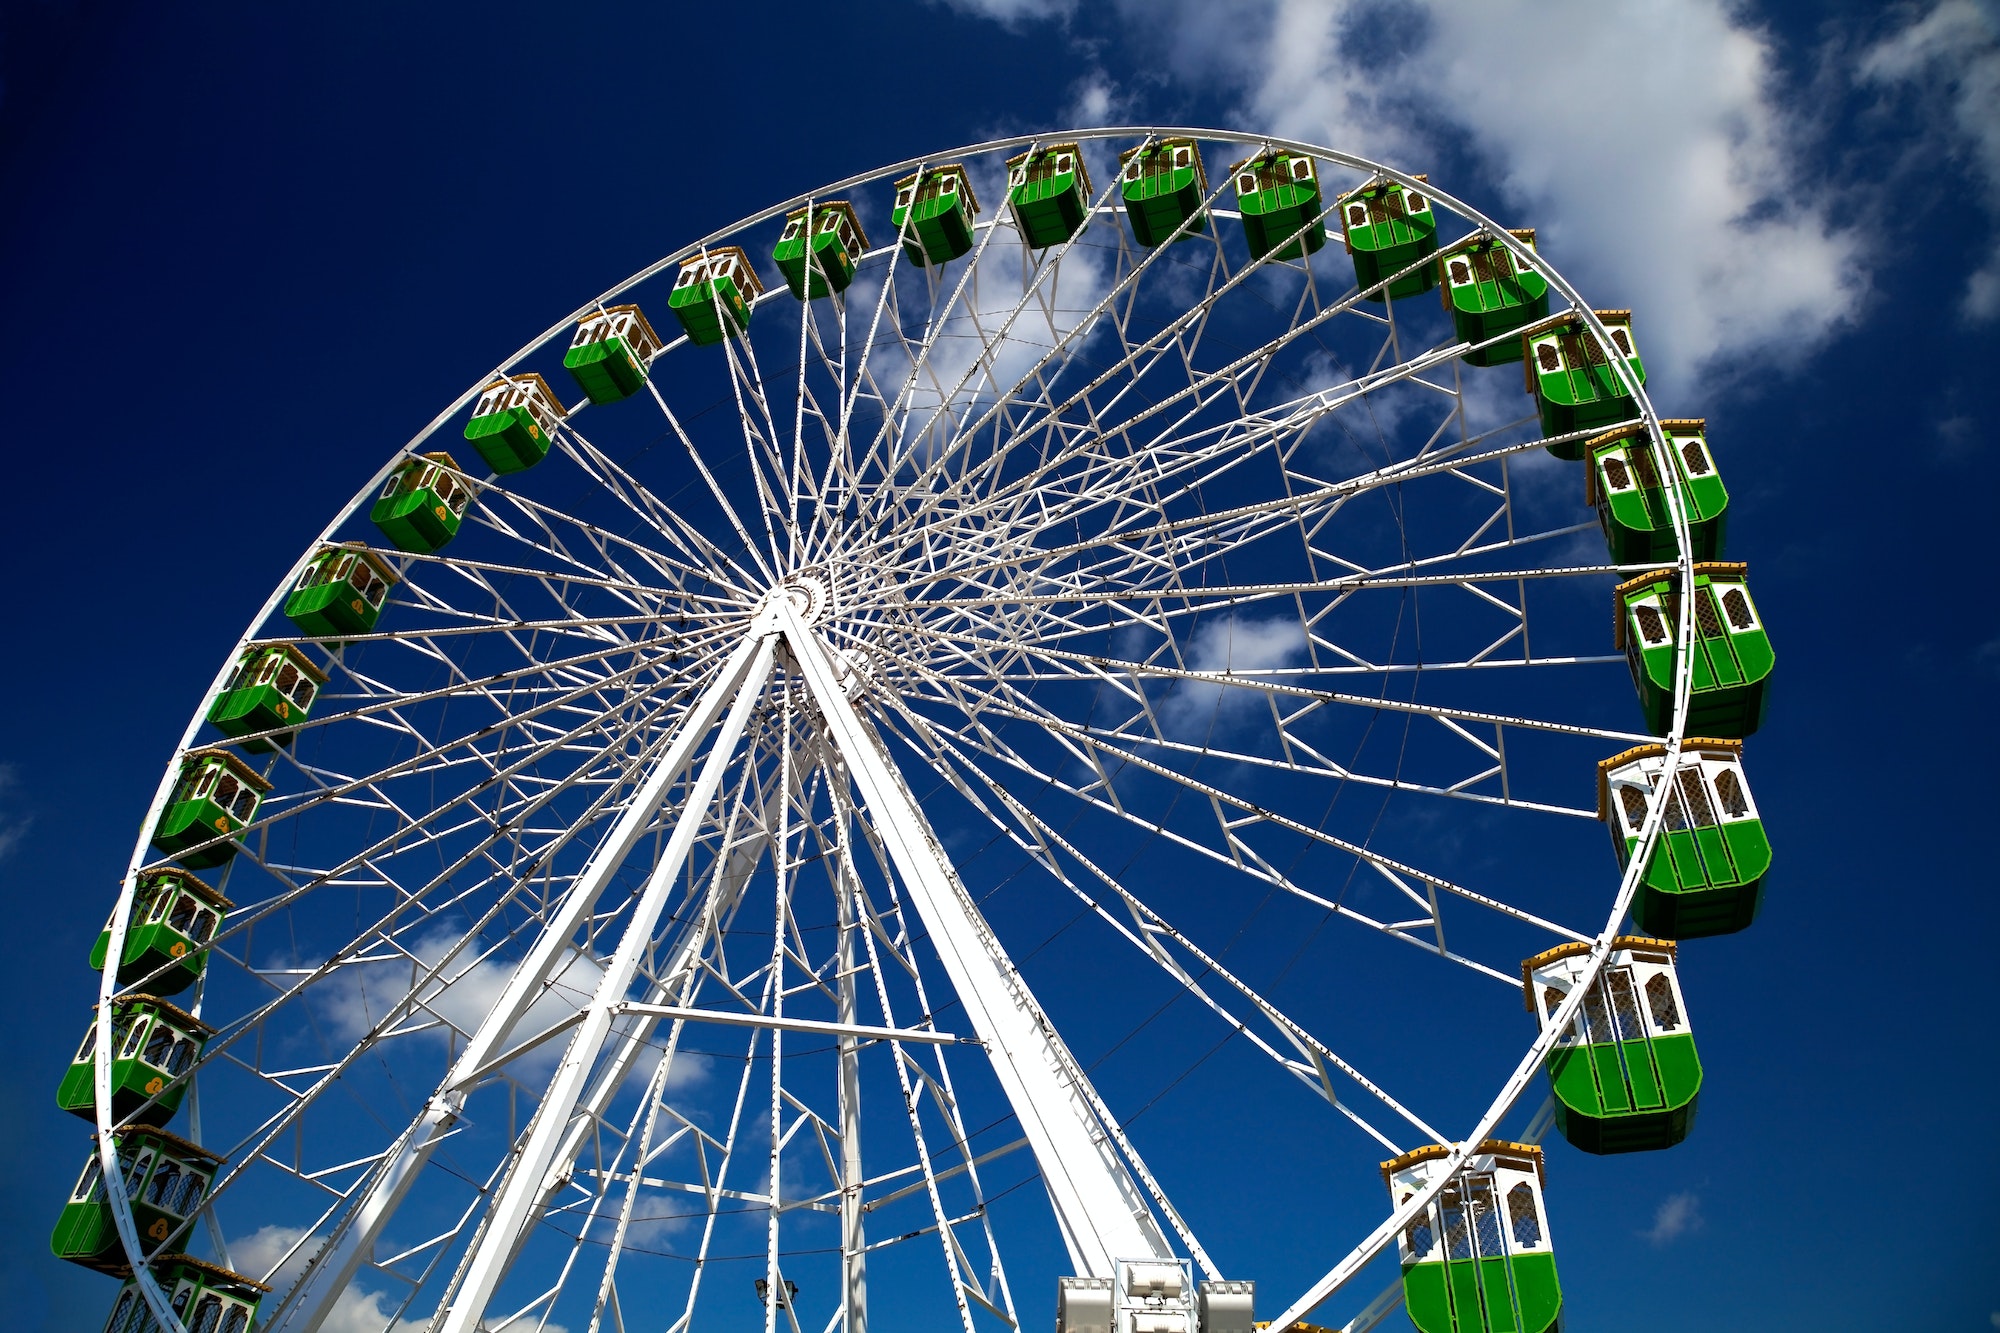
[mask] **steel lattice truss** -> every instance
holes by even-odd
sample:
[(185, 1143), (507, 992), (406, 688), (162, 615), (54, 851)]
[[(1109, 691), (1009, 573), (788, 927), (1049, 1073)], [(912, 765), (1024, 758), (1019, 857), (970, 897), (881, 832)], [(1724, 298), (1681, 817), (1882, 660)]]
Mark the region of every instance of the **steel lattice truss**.
[[(1081, 1123), (1099, 1176), (1126, 1192), (1128, 1237), (1218, 1276), (1198, 1237), (1228, 1224), (1176, 1206), (1122, 1121), (1158, 1090), (1095, 1077), (1049, 1025), (1041, 1076), (1070, 1103), (1032, 1124), (956, 970), (994, 960), (993, 991), (1040, 1021), (1032, 953), (1065, 931), (1023, 934), (1022, 894), (1146, 994), (1179, 995), (1187, 1064), (1227, 1037), (1320, 1104), (1355, 1162), (1493, 1127), (1540, 1058), (1522, 1043), (1463, 1056), (1486, 1082), (1465, 1108), (1352, 1034), (1368, 1026), (1313, 1004), (1243, 937), (1263, 910), (1328, 921), (1314, 955), (1480, 1011), (1517, 1006), (1520, 957), (1560, 941), (1606, 939), (1630, 891), (1606, 864), (1595, 886), (1544, 892), (1526, 871), (1547, 838), (1598, 843), (1589, 765), (1637, 741), (1622, 656), (1610, 651), (1607, 565), (1574, 477), (1550, 469), (1514, 369), (1468, 369), (1429, 301), (1364, 300), (1337, 242), (1301, 261), (1250, 263), (1219, 188), (1207, 232), (1150, 251), (1133, 244), (1110, 186), (1073, 242), (1032, 253), (995, 208), (965, 261), (927, 270), (900, 254), (883, 203), (902, 163), (816, 195), (854, 198), (883, 236), (846, 293), (801, 306), (780, 286), (762, 298), (750, 336), (705, 349), (670, 339), (637, 402), (571, 412), (540, 468), (476, 483), (464, 531), (437, 555), (390, 554), (400, 575), (377, 631), (338, 642), (296, 638), (275, 593), (244, 643), (297, 642), (332, 678), (293, 743), (259, 761), (275, 787), (217, 885), (234, 900), (193, 1005), (219, 1032), (202, 1060), (183, 1131), (225, 1158), (199, 1218), (216, 1259), (274, 1282), (259, 1327), (305, 1333), (338, 1311), (344, 1327), (681, 1330), (755, 1318), (802, 1333), (865, 1328), (871, 1298), (973, 1331), (1042, 1319), (1044, 1294), (1009, 1283), (1009, 1226), (1050, 1235), (1041, 1189)], [(678, 254), (585, 309), (638, 298), (665, 329), (664, 273)], [(1385, 1220), (1286, 1319), (1355, 1274), (1395, 1233)], [(327, 531), (385, 548), (365, 509), (404, 452)], [(782, 206), (716, 236), (763, 254)], [(502, 368), (552, 367), (567, 321)], [(1358, 1216), (1386, 1216), (1368, 1170), (1348, 1176)], [(1012, 142), (957, 154), (989, 186)], [(445, 442), (476, 385), (407, 451)], [(752, 1305), (751, 1276), (801, 1295)], [(1313, 149), (1358, 182), (1381, 168)], [(1268, 141), (1211, 135), (1210, 159)], [(1095, 1243), (1063, 1219), (1071, 1262)]]

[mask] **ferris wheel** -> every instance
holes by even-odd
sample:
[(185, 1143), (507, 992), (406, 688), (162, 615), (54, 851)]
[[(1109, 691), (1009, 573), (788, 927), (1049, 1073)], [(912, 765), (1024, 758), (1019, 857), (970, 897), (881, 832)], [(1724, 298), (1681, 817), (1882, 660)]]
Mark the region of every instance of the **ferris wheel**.
[[(582, 307), (475, 383), (384, 465), (288, 571), (221, 668), (161, 781), (97, 951), (98, 1007), (58, 1097), (97, 1132), (53, 1242), (57, 1254), (120, 1278), (106, 1331), (632, 1330), (1048, 1327), (1071, 1333), (1251, 1333), (1255, 1319), (1301, 1320), (1340, 1292), (1355, 1331), (1403, 1305), (1423, 1330), (1548, 1329), (1561, 1313), (1541, 1139), (1552, 1128), (1589, 1154), (1666, 1148), (1688, 1134), (1702, 1078), (1675, 965), (1678, 941), (1749, 926), (1770, 858), (1741, 757), (1762, 715), (1772, 653), (1742, 565), (1722, 559), (1727, 500), (1702, 420), (1654, 413), (1629, 312), (1591, 309), (1534, 245), (1416, 176), (1320, 146), (1240, 133), (1135, 127), (998, 141), (889, 166), (780, 203), (670, 255)], [(1324, 1276), (1283, 1289), (1236, 1240), (1245, 1200), (1313, 1230)], [(1314, 1125), (1310, 1153), (1230, 1132), (1279, 1106)], [(1381, 1295), (1353, 1284), (1391, 1252), (1400, 1272)], [(1213, 1125), (1199, 1153), (1155, 1127)]]

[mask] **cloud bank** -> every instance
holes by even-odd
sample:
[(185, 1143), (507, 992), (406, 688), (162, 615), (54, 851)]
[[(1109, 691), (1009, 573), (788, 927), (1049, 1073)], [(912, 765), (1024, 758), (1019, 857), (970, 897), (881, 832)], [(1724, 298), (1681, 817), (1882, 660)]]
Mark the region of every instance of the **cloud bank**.
[[(1475, 162), (1498, 188), (1499, 200), (1475, 200), (1507, 225), (1537, 227), (1545, 253), (1594, 301), (1637, 311), (1636, 331), (1668, 411), (1696, 410), (1688, 396), (1701, 383), (1734, 379), (1754, 356), (1760, 367), (1797, 362), (1855, 320), (1868, 295), (1867, 223), (1806, 163), (1820, 136), (1820, 116), (1782, 77), (1772, 37), (1740, 5), (1720, 0), (1641, 0), (1617, 6), (1554, 0), (1531, 7), (1459, 0), (1390, 5), (1379, 0), (1255, 0), (1224, 6), (1206, 0), (1115, 0), (1121, 33), (1171, 85), (1220, 91), (1237, 123), (1355, 151), (1412, 170), (1456, 174)], [(1969, 54), (1968, 34), (1984, 18), (1969, 0), (1946, 0), (1877, 50), (1869, 67), (1882, 81), (1913, 77), (1947, 59), (1963, 72), (1957, 104), (1964, 133), (2000, 159), (2000, 113), (1991, 109), (2000, 73)], [(1066, 18), (1073, 7), (1044, 0), (950, 0), (951, 7), (1017, 26), (1036, 18)], [(1115, 107), (1136, 91), (1099, 77), (1080, 84), (1074, 110)], [(2000, 304), (2000, 255), (1967, 292), (1968, 313)]]

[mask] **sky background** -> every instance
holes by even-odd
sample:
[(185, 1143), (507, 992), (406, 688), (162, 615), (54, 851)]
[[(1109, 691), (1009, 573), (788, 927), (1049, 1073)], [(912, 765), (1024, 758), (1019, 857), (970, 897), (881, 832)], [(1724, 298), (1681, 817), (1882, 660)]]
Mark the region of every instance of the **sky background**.
[(2000, 47), (1993, 8), (1974, 4), (1359, 4), (969, 0), (817, 6), (153, 6), (10, 0), (0, 7), (0, 370), (11, 478), (0, 494), (17, 580), (0, 672), (0, 885), (16, 922), (15, 1037), (0, 1126), (17, 1151), (0, 1210), (0, 1276), (13, 1329), (91, 1330), (109, 1302), (105, 1280), (49, 1258), (45, 1237), (82, 1154), (80, 1127), (51, 1101), (94, 989), (83, 963), (146, 802), (220, 656), (335, 507), (461, 388), (578, 302), (681, 244), (781, 198), (893, 160), (999, 136), (1083, 124), (1203, 124), (1299, 136), (1423, 171), (1505, 223), (1538, 227), (1541, 247), (1596, 304), (1635, 308), (1661, 414), (1707, 417), (1732, 489), (1731, 557), (1749, 559), (1780, 658), (1773, 712), (1754, 744), (1754, 783), (1778, 856), (1757, 926), (1704, 946), (1683, 969), (1709, 1081), (1696, 1134), (1672, 1153), (1602, 1161), (1551, 1148), (1551, 1217), (1574, 1329), (1973, 1329), (2000, 1327), (1994, 878), (1990, 859), (2000, 642), (1989, 561), (1997, 437), (1987, 402), (2000, 335)]

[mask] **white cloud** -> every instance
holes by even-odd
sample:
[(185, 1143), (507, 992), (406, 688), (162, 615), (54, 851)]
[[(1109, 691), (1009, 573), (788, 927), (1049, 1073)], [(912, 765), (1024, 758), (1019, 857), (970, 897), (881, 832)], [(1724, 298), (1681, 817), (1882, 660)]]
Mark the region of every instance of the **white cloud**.
[[(280, 1297), (296, 1280), (320, 1242), (310, 1240), (288, 1259), (284, 1258), (306, 1233), (304, 1229), (271, 1225), (230, 1243), (230, 1256), (235, 1270), (261, 1279)], [(394, 1305), (386, 1293), (365, 1291), (350, 1285), (340, 1296), (322, 1326), (324, 1333), (416, 1333), (428, 1325), (428, 1313), (397, 1319)], [(552, 1323), (545, 1326), (545, 1333), (568, 1333), (564, 1326)], [(283, 1258), (284, 1264), (273, 1273), (272, 1269)], [(531, 1323), (514, 1327), (534, 1327)]]
[[(1187, 670), (1218, 673), (1248, 673), (1302, 662), (1306, 649), (1305, 630), (1297, 620), (1277, 615), (1262, 619), (1233, 615), (1201, 625), (1189, 640)], [(1169, 738), (1197, 739), (1219, 731), (1267, 698), (1264, 692), (1202, 682), (1181, 682), (1156, 710)]]
[[(354, 1042), (383, 1022), (410, 993), (411, 966), (401, 961), (343, 966), (313, 988), (314, 1000), (340, 1037)], [(462, 1033), (474, 1032), (499, 999), (513, 971), (512, 963), (485, 960), (468, 963), (477, 944), (454, 960), (442, 982), (425, 983), (421, 995), (429, 1010), (445, 1018)], [(604, 969), (596, 959), (573, 952), (513, 1030), (517, 1041), (542, 1030), (582, 1008), (594, 994)], [(408, 947), (427, 967), (442, 959), (455, 939), (451, 931), (441, 930), (424, 936)], [(564, 1050), (565, 1040), (558, 1035), (520, 1058), (512, 1067), (518, 1072), (550, 1066)], [(422, 1018), (400, 1017), (399, 1026)], [(442, 1041), (444, 1032), (434, 1029), (433, 1034)]]
[(1054, 18), (1066, 18), (1075, 12), (1078, 0), (933, 0), (949, 9), (1011, 25)]
[(19, 812), (17, 804), (21, 786), (18, 767), (10, 763), (0, 763), (0, 860), (4, 860), (16, 848), (33, 824), (33, 815)]
[[(1865, 293), (1861, 226), (1836, 222), (1834, 204), (1810, 185), (1798, 158), (1813, 126), (1799, 108), (1785, 105), (1769, 37), (1727, 0), (1680, 0), (1609, 6), (1585, 0), (1550, 0), (1533, 7), (1455, 0), (1393, 6), (1367, 0), (1261, 0), (1227, 7), (1204, 0), (1118, 0), (1130, 40), (1163, 48), (1164, 63), (1183, 84), (1217, 86), (1234, 97), (1237, 122), (1426, 171), (1448, 146), (1486, 162), (1504, 198), (1469, 200), (1508, 225), (1538, 227), (1544, 252), (1594, 303), (1635, 308), (1637, 340), (1672, 404), (1703, 374), (1726, 377), (1742, 355), (1799, 359), (1853, 317)], [(961, 8), (1000, 15), (1005, 0), (961, 1)]]
[[(1910, 20), (1868, 49), (1858, 63), (1861, 80), (1892, 91), (1914, 91), (1919, 98), (1943, 104), (1943, 114), (1930, 118), (1945, 151), (1933, 157), (1967, 156), (1982, 191), (1989, 221), (2000, 227), (2000, 28), (1992, 14), (1971, 0), (1941, 0), (1925, 12), (1904, 10)], [(2000, 241), (1989, 240), (1990, 255), (1968, 278), (1960, 309), (1969, 320), (1984, 321), (2000, 315)]]
[(308, 1234), (305, 1228), (267, 1225), (245, 1237), (229, 1241), (230, 1265), (237, 1271), (257, 1279), (281, 1293), (292, 1285), (318, 1246), (314, 1243), (298, 1244)]
[(1676, 1193), (1667, 1197), (1658, 1207), (1652, 1227), (1642, 1234), (1654, 1246), (1663, 1247), (1692, 1231), (1699, 1230), (1703, 1224), (1699, 1197), (1691, 1191)]

